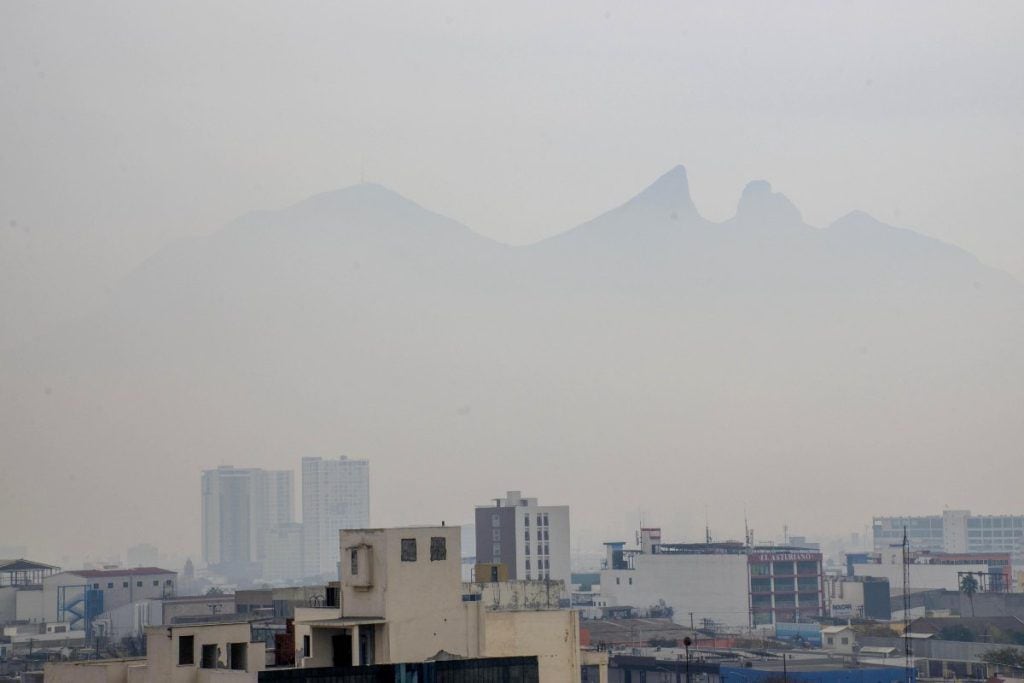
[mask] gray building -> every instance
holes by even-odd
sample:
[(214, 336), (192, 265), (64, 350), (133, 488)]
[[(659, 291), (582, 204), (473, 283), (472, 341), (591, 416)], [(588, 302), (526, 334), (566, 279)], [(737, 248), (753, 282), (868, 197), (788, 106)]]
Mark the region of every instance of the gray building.
[(202, 473), (202, 528), (203, 560), (211, 569), (232, 578), (251, 578), (259, 573), (259, 563), (266, 558), (267, 534), (271, 529), (294, 522), (294, 474), (290, 471), (270, 471), (253, 468), (220, 467)]
[(508, 578), (514, 580), (541, 580), (564, 581), (566, 586), (571, 585), (570, 553), (570, 514), (568, 506), (540, 506), (535, 498), (526, 498), (518, 491), (509, 491), (504, 498), (494, 498), (494, 505), (478, 506), (475, 511), (476, 563), (505, 565)]

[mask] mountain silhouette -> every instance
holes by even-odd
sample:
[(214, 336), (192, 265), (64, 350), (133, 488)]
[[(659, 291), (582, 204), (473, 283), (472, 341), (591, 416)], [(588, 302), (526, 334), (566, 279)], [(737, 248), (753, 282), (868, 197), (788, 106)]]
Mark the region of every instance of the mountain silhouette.
[[(57, 500), (88, 500), (90, 515), (75, 515), (59, 533), (82, 538), (97, 518), (128, 536), (140, 518), (180, 545), (195, 544), (199, 528), (198, 471), (221, 463), (292, 468), (302, 455), (350, 453), (372, 458), (376, 524), (469, 516), (472, 505), (516, 484), (574, 508), (574, 523), (601, 529), (631, 512), (614, 504), (617, 488), (640, 492), (665, 519), (679, 513), (682, 492), (698, 485), (711, 496), (748, 501), (755, 514), (796, 516), (833, 503), (832, 485), (857, 493), (848, 513), (864, 519), (900, 494), (904, 479), (967, 454), (982, 454), (978, 475), (997, 471), (1015, 458), (1024, 429), (1013, 407), (1024, 399), (1024, 291), (1018, 282), (953, 246), (854, 212), (821, 229), (805, 224), (797, 207), (763, 180), (745, 187), (733, 218), (718, 224), (701, 217), (690, 196), (686, 170), (678, 165), (620, 206), (560, 235), (520, 248), (497, 243), (375, 184), (320, 194), (281, 210), (248, 213), (210, 236), (174, 244), (139, 266), (94, 314), (6, 354), (0, 365), (0, 424), (13, 457), (4, 478), (12, 506), (33, 504), (19, 483), (56, 471), (48, 489)], [(105, 468), (117, 468), (140, 482), (139, 488), (101, 497)], [(180, 510), (172, 524), (153, 511)], [(936, 500), (952, 491), (936, 483)]]

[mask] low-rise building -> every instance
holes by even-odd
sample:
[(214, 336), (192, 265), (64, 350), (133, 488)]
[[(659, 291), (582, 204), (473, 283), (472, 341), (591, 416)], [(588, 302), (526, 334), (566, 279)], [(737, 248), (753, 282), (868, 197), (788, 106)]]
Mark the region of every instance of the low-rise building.
[(827, 613), (833, 618), (842, 619), (854, 618), (887, 621), (891, 619), (890, 587), (887, 579), (871, 577), (848, 577), (826, 576), (824, 580)]
[(296, 661), (303, 668), (420, 662), (442, 658), (496, 658), (537, 656), (540, 681), (580, 681), (579, 619), (576, 611), (532, 603), (537, 594), (522, 588), (514, 605), (493, 593), (501, 590), (502, 583), (467, 591), (461, 581), (460, 528), (443, 526), (341, 531), (340, 607), (295, 610)]
[(143, 658), (74, 661), (47, 663), (44, 668), (45, 683), (213, 683), (220, 681), (227, 683), (255, 683), (265, 664), (265, 648), (262, 642), (251, 642), (251, 630), (248, 622), (225, 623), (170, 626), (154, 626), (146, 629), (147, 655)]
[(61, 572), (44, 578), (42, 600), (43, 620), (68, 623), (71, 629), (90, 631), (92, 621), (102, 613), (139, 601), (173, 597), (176, 593), (176, 572), (154, 567), (87, 569)]
[[(970, 574), (981, 579), (978, 583), (979, 592), (990, 589), (998, 591), (1007, 590), (1011, 581), (1009, 555), (1005, 553), (996, 558), (989, 554), (952, 554), (940, 552), (915, 551), (910, 556), (908, 592), (941, 589), (959, 591), (963, 575)], [(871, 554), (866, 563), (854, 564), (853, 568), (855, 577), (868, 577), (888, 580), (891, 595), (902, 595), (904, 591), (904, 565), (901, 548), (896, 548), (889, 551)]]
[(780, 546), (752, 546), (738, 542), (673, 544), (661, 543), (661, 529), (653, 528), (640, 530), (640, 548), (627, 550), (622, 542), (605, 543), (607, 552), (601, 575), (601, 593), (597, 601), (601, 607), (632, 606), (639, 614), (670, 611), (673, 619), (679, 623), (716, 630), (742, 629), (818, 619), (824, 614), (822, 556), (820, 552)]
[(855, 652), (856, 640), (856, 636), (851, 626), (845, 625), (823, 627), (821, 630), (822, 649), (827, 651), (834, 652), (838, 654), (851, 655)]
[(24, 559), (0, 559), (0, 625), (16, 621), (37, 623), (43, 621), (41, 594), (43, 579), (60, 572), (59, 567)]

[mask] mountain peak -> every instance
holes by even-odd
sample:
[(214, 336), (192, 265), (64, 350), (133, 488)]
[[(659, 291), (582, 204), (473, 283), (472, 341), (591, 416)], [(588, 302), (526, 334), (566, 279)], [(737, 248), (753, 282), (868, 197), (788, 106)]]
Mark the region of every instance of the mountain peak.
[(773, 191), (771, 184), (765, 180), (755, 180), (748, 183), (742, 193), (737, 210), (737, 220), (742, 223), (753, 222), (779, 224), (797, 224), (802, 222), (802, 216), (798, 208), (784, 195)]
[(632, 199), (628, 204), (637, 205), (674, 212), (676, 217), (696, 215), (697, 211), (690, 195), (687, 173), (685, 167), (681, 165), (676, 165), (656, 180)]

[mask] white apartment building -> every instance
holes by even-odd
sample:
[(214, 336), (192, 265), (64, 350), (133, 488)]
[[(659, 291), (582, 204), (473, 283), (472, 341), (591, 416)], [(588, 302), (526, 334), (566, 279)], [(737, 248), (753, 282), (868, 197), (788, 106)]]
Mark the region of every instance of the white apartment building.
[(317, 457), (305, 457), (302, 461), (302, 477), (303, 551), (306, 576), (337, 573), (339, 531), (345, 529), (365, 528), (369, 526), (369, 462), (341, 456), (337, 459), (324, 459)]
[(266, 534), (272, 528), (294, 522), (294, 474), (290, 471), (271, 471), (254, 468), (239, 468), (223, 466), (213, 470), (205, 470), (202, 475), (202, 529), (203, 561), (212, 569), (233, 578), (251, 576), (259, 572), (259, 563), (266, 557)]
[(570, 514), (568, 506), (540, 506), (536, 498), (524, 498), (520, 491), (509, 491), (504, 498), (495, 499), (494, 505), (477, 506), (475, 513), (476, 563), (504, 564), (510, 580), (544, 580), (563, 581), (566, 586), (571, 585), (570, 548)]
[(266, 536), (266, 554), (262, 563), (261, 578), (268, 581), (295, 581), (305, 576), (304, 552), (303, 548), (304, 540), (302, 525), (297, 523), (276, 526), (269, 530)]

